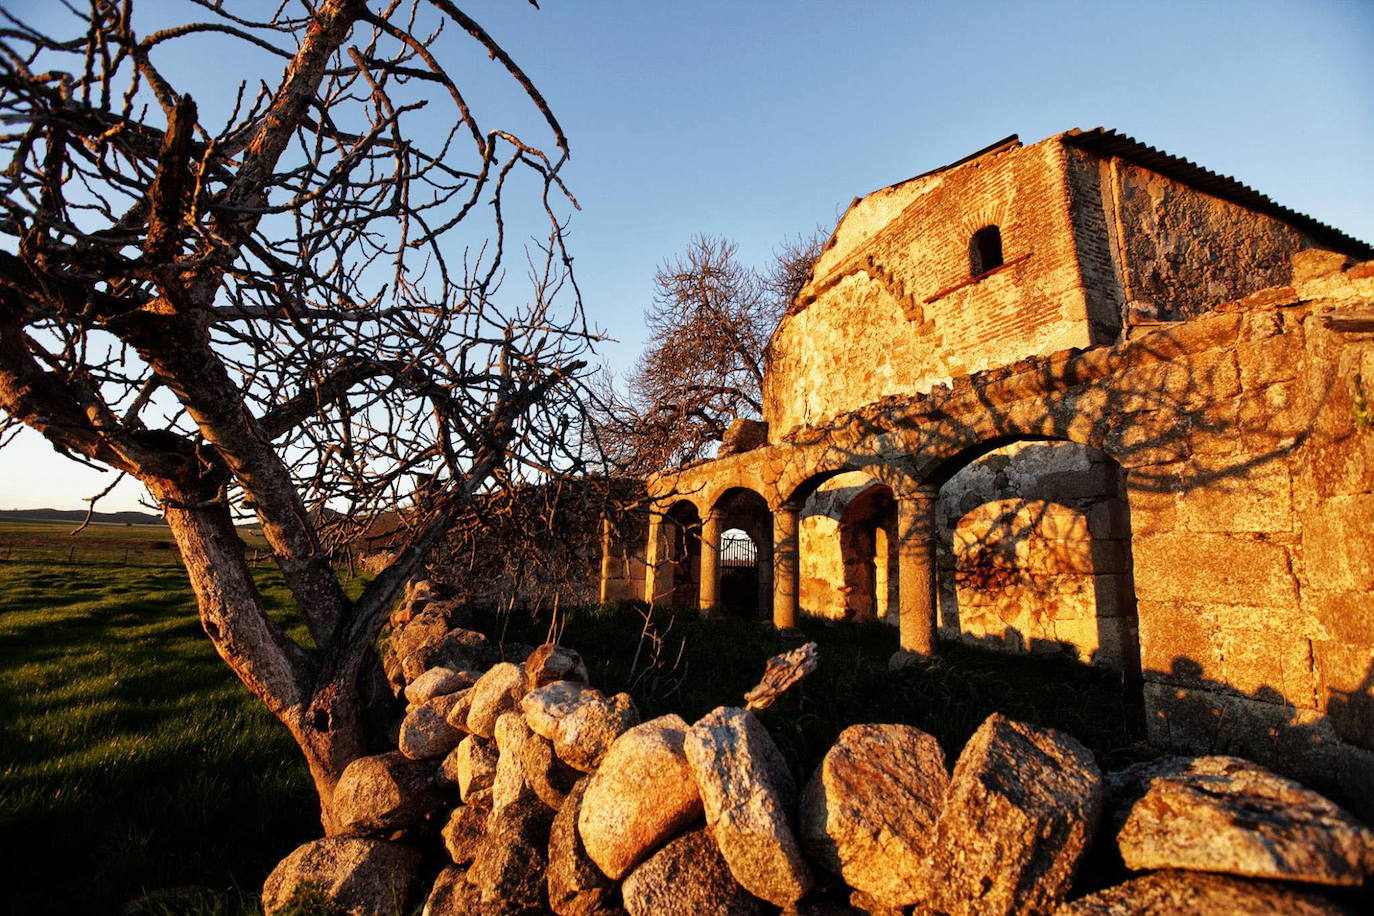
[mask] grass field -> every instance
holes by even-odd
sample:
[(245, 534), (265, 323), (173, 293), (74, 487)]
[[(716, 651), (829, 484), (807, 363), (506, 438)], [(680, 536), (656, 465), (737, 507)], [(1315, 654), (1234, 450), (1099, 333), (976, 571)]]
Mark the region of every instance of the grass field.
[[(255, 894), (266, 871), (296, 844), (318, 833), (317, 809), (305, 768), (289, 736), (221, 662), (200, 629), (186, 579), (166, 530), (158, 526), (92, 527), (71, 539), (69, 524), (0, 523), (0, 830), (6, 838), (9, 885), (1, 908), (17, 913), (110, 913), (144, 889), (197, 884), (224, 891), (230, 909)], [(258, 579), (269, 600), (283, 606), (284, 591), (277, 571), (264, 565)]]

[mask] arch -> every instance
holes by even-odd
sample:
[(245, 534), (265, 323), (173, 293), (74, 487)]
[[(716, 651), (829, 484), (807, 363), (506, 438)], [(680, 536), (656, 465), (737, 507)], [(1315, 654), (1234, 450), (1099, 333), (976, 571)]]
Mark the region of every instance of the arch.
[(698, 601), (701, 546), (702, 517), (695, 503), (687, 499), (679, 499), (664, 513), (662, 531), (668, 582), (665, 591), (672, 607), (695, 607)]
[[(772, 607), (773, 517), (766, 499), (755, 490), (740, 485), (724, 489), (712, 504), (711, 511), (718, 516), (721, 530), (719, 603), (722, 611), (733, 616), (770, 617)], [(727, 536), (732, 531), (736, 531), (750, 542), (746, 548), (736, 540), (733, 544)]]
[(970, 277), (978, 277), (1004, 265), (1003, 247), (1000, 229), (997, 225), (987, 225), (974, 232), (969, 243)]
[(1121, 671), (1134, 684), (1140, 677), (1139, 641), (1134, 590), (1130, 522), (1124, 471), (1108, 454), (1086, 445), (1050, 436), (999, 437), (964, 449), (933, 468), (926, 481), (940, 486), (936, 506), (938, 582), (942, 636), (1011, 651), (1067, 651), (1084, 661)]
[(843, 511), (839, 527), (839, 548), (843, 567), (846, 617), (863, 622), (894, 618), (898, 604), (896, 557), (897, 506), (891, 487), (874, 481), (850, 501)]

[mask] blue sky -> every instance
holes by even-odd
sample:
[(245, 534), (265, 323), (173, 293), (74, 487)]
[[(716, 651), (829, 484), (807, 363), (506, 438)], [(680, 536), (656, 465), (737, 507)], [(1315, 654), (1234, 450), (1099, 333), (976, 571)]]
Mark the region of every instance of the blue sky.
[[(867, 2), (755, 0), (691, 3), (545, 0), (540, 11), (516, 0), (485, 0), (464, 5), (523, 66), (545, 94), (570, 138), (573, 156), (565, 174), (584, 209), (573, 218), (571, 240), (578, 276), (592, 320), (618, 341), (602, 348), (613, 366), (632, 364), (644, 340), (641, 313), (651, 294), (654, 268), (701, 231), (735, 238), (743, 258), (761, 264), (780, 239), (832, 223), (853, 197), (963, 156), (1013, 132), (1028, 143), (1069, 128), (1105, 125), (1239, 179), (1283, 203), (1372, 242), (1374, 233), (1374, 2), (1321, 0), (1142, 2)], [(0, 453), (0, 508), (49, 505), (74, 507), (106, 480), (54, 454), (38, 437), (27, 436)], [(477, 110), (490, 124), (532, 122), (494, 63), (455, 40), (454, 73), (478, 91)], [(244, 61), (199, 57), (188, 84), (199, 100), (211, 100), (242, 75)], [(125, 484), (101, 508), (134, 508), (139, 491)], [(6, 7), (39, 17), (52, 0), (8, 0)], [(142, 1), (145, 14), (161, 17), (163, 5)]]

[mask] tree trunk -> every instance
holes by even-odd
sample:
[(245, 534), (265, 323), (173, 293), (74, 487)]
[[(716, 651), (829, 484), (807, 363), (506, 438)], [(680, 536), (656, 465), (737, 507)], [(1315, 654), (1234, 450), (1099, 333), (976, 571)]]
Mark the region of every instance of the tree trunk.
[(367, 728), (359, 707), (355, 670), (347, 666), (336, 674), (321, 676), (314, 661), (269, 618), (246, 560), (243, 542), (236, 533), (226, 505), (216, 502), (184, 508), (185, 500), (164, 500), (166, 520), (179, 548), (197, 602), (201, 623), (221, 658), (289, 731), (303, 754), (320, 800), (322, 824), (327, 835), (336, 835), (341, 827), (333, 811), (333, 792), (346, 764), (367, 752)]

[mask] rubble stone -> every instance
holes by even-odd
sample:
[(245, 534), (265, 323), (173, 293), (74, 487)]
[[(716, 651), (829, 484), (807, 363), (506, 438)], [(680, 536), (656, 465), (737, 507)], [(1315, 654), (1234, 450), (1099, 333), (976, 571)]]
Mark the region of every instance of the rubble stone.
[(916, 883), (922, 869), (926, 845), (938, 815), (949, 780), (943, 754), (935, 738), (911, 726), (894, 724), (867, 724), (846, 728), (826, 755), (802, 794), (800, 831), (802, 842), (813, 859), (843, 878), (847, 884), (891, 908), (917, 903)]
[(1061, 902), (1097, 822), (1102, 798), (1102, 780), (1089, 751), (1072, 738), (1052, 730), (1014, 722), (994, 713), (974, 733), (958, 759), (926, 851), (925, 867), (917, 884), (922, 903), (949, 916), (1049, 912)]
[(461, 694), (454, 693), (438, 696), (411, 709), (402, 722), (397, 743), (402, 754), (413, 759), (424, 759), (444, 756), (454, 749), (463, 737), (463, 733), (448, 722), (448, 716), (461, 699)]
[(1177, 758), (1172, 772), (1162, 767), (1149, 781), (1144, 795), (1133, 806), (1117, 838), (1124, 862), (1133, 869), (1177, 868), (1334, 885), (1358, 886), (1374, 869), (1374, 832), (1318, 793), (1237, 757), (1212, 756), (1191, 759)]
[(558, 721), (553, 737), (555, 752), (568, 765), (585, 773), (593, 773), (600, 766), (608, 750), (618, 737), (639, 723), (639, 714), (630, 697), (623, 692), (608, 698), (599, 695), (572, 710)]
[(468, 734), (444, 760), (442, 770), (443, 777), (458, 787), (460, 799), (466, 803), (473, 793), (490, 789), (495, 779), (498, 755), (494, 742)]
[(624, 904), (630, 916), (696, 916), (707, 913), (723, 916), (754, 916), (762, 911), (762, 905), (736, 881), (706, 828), (699, 828), (675, 839), (631, 872), (622, 885)]
[(521, 699), (520, 708), (532, 730), (542, 737), (553, 740), (559, 721), (580, 706), (603, 698), (600, 692), (576, 682), (560, 680), (545, 684), (532, 690)]
[(616, 739), (589, 783), (578, 819), (579, 832), (589, 856), (610, 878), (621, 879), (639, 862), (702, 815), (702, 803), (683, 749), (687, 725), (678, 715), (667, 715), (636, 726)]
[(403, 910), (414, 895), (422, 857), (419, 851), (403, 844), (376, 839), (335, 837), (311, 841), (297, 848), (276, 866), (265, 881), (262, 897), (263, 911), (269, 915), (290, 909), (294, 903), (308, 902), (317, 906), (322, 902), (351, 916), (366, 916)]
[(460, 865), (470, 863), (475, 857), (485, 836), (492, 807), (490, 792), (475, 793), (471, 801), (454, 809), (441, 831), (441, 836), (444, 846), (453, 862)]
[(523, 671), (518, 665), (506, 662), (494, 666), (484, 674), (472, 688), (471, 704), (466, 719), (467, 728), (471, 733), (488, 738), (493, 737), (497, 718), (503, 713), (519, 709), (518, 705), (527, 690), (527, 682)]
[(577, 830), (577, 821), (589, 777), (583, 777), (571, 789), (554, 819), (550, 833), (546, 882), (550, 908), (560, 916), (591, 916), (608, 908), (615, 895), (615, 887), (588, 856)]
[(444, 804), (444, 794), (435, 781), (434, 761), (410, 759), (397, 751), (386, 754), (357, 758), (347, 765), (335, 789), (334, 806), (336, 816), (348, 834), (383, 834), (416, 825), (429, 813)]
[(525, 674), (532, 689), (557, 681), (567, 681), (584, 684), (589, 683), (589, 675), (584, 661), (577, 652), (567, 647), (547, 643), (535, 648), (524, 663)]
[(1159, 871), (1095, 893), (1063, 905), (1055, 911), (1056, 916), (1136, 916), (1142, 914), (1206, 916), (1354, 916), (1354, 910), (1324, 897), (1279, 884), (1247, 881), (1225, 876), (1190, 871)]
[(740, 708), (719, 707), (696, 722), (686, 734), (685, 752), (702, 801), (707, 824), (735, 879), (754, 895), (785, 908), (808, 892), (813, 881), (787, 817), (795, 802), (795, 786), (778, 749), (753, 713)]
[(420, 705), (435, 697), (453, 693), (473, 685), (480, 675), (468, 670), (461, 671), (445, 667), (434, 667), (423, 673), (405, 688), (405, 696), (409, 704)]

